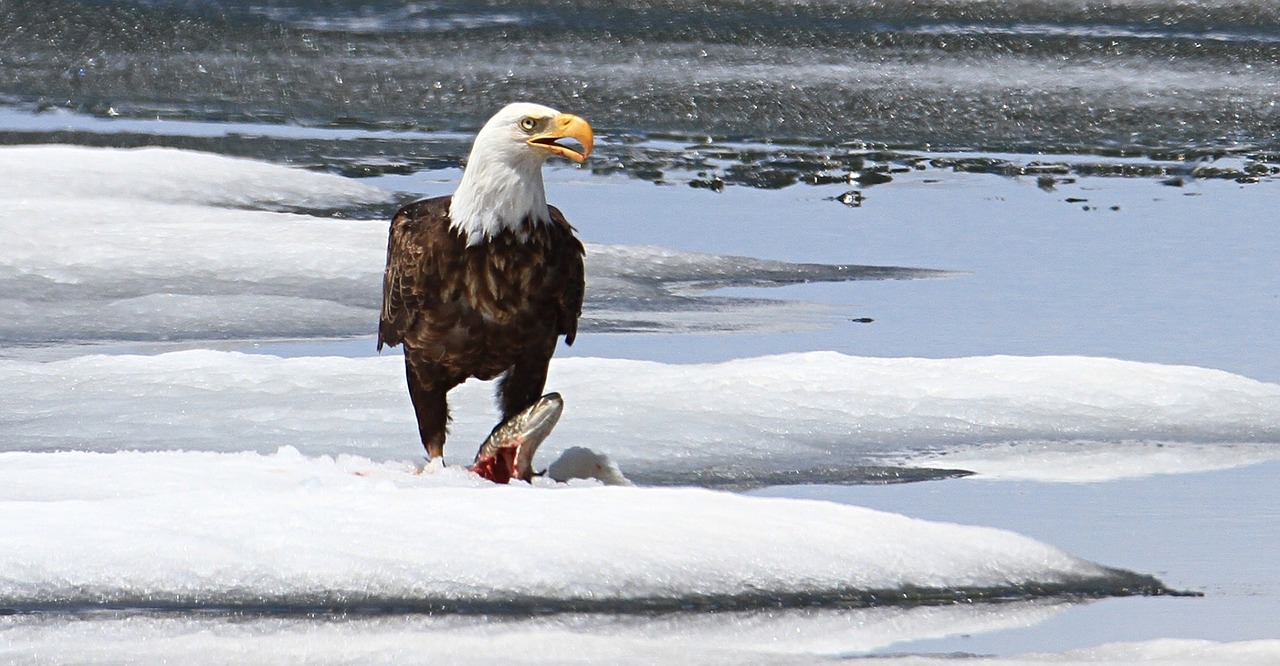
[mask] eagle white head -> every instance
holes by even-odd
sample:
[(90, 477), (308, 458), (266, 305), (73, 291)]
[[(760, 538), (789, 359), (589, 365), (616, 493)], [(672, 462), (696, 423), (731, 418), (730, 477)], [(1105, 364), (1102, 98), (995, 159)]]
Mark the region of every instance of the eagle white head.
[[(580, 117), (535, 104), (514, 102), (500, 110), (479, 131), (474, 141), (463, 176), (450, 204), (451, 228), (467, 236), (469, 245), (475, 245), (507, 228), (516, 229), (526, 218), (543, 223), (550, 223), (541, 165), (553, 154), (578, 162), (584, 161), (593, 148), (593, 133), (589, 124)], [(580, 152), (559, 143), (563, 139), (573, 139), (582, 145)]]

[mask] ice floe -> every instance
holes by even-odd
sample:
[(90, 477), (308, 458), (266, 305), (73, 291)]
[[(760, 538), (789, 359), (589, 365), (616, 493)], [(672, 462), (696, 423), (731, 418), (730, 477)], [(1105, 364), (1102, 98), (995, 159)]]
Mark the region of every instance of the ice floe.
[(285, 448), (276, 454), (187, 452), (0, 453), (0, 572), (0, 608), (21, 611), (78, 610), (111, 607), (154, 609), (208, 608), (277, 611), (401, 609), (523, 613), (542, 610), (638, 611), (807, 605), (827, 603), (859, 605), (998, 597), (1159, 593), (1165, 588), (1151, 577), (1100, 566), (1020, 535), (992, 528), (928, 522), (904, 516), (820, 501), (760, 498), (700, 489), (621, 488), (584, 484), (492, 485), (457, 467), (414, 473), (413, 466), (351, 457), (309, 457)]
[[(569, 447), (584, 447), (608, 456), (627, 478), (642, 484), (756, 485), (763, 483), (857, 481), (866, 468), (884, 465), (965, 469), (1005, 477), (1095, 480), (1238, 466), (1280, 457), (1280, 387), (1215, 370), (1079, 357), (983, 357), (952, 359), (878, 359), (812, 352), (692, 365), (591, 358), (564, 358), (552, 362), (548, 388), (564, 394), (565, 414), (538, 456), (543, 466)], [(5, 449), (39, 451), (190, 450), (271, 452), (289, 445), (308, 455), (355, 454), (382, 461), (413, 460), (422, 454), (405, 388), (401, 357), (280, 357), (202, 350), (150, 355), (92, 355), (51, 362), (0, 360), (0, 437)], [(451, 463), (467, 463), (496, 420), (489, 384), (471, 381), (451, 393), (454, 421), (446, 454)]]
[[(113, 149), (63, 145), (9, 146), (0, 150), (0, 171), (6, 182), (4, 198), (37, 201), (119, 200), (140, 201), (186, 206), (204, 206), (264, 210), (314, 210), (356, 208), (373, 204), (387, 204), (396, 200), (393, 192), (339, 176), (285, 167), (254, 160), (169, 148)], [(102, 215), (95, 221), (108, 222), (112, 216)]]
[[(64, 146), (0, 147), (0, 220), (9, 240), (0, 247), (0, 342), (24, 344), (105, 340), (192, 340), (365, 335), (376, 329), (386, 248), (387, 212), (398, 195), (351, 179), (249, 160), (171, 149), (99, 149)], [(794, 282), (938, 277), (944, 272), (892, 267), (805, 264), (684, 252), (661, 248), (590, 245), (587, 252), (588, 292), (583, 331), (695, 331), (794, 330), (829, 323), (826, 307), (756, 298), (721, 298), (700, 293), (719, 286), (789, 284)], [(301, 213), (320, 210), (366, 210), (373, 206), (380, 220), (342, 220)]]

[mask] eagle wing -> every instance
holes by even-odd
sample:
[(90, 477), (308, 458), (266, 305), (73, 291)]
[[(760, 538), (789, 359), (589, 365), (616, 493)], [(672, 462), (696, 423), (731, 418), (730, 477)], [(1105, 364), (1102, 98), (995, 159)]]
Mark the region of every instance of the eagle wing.
[(378, 335), (378, 350), (385, 345), (395, 346), (402, 343), (420, 315), (439, 305), (441, 264), (449, 259), (437, 241), (448, 236), (432, 232), (448, 226), (449, 197), (445, 196), (413, 203), (401, 208), (392, 219), (389, 233), (386, 269), (384, 275), (383, 296)]
[(557, 262), (564, 275), (564, 286), (559, 293), (557, 333), (565, 336), (566, 345), (572, 345), (575, 340), (585, 295), (584, 246), (574, 235), (574, 229), (556, 207), (548, 206), (554, 226), (563, 236), (563, 242), (559, 244), (563, 253)]

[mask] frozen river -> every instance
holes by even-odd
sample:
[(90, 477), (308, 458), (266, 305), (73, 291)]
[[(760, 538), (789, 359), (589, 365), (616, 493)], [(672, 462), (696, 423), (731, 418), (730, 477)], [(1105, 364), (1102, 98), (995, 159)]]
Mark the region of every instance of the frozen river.
[[(376, 663), (821, 663), (856, 658), (874, 663), (1273, 663), (1280, 658), (1280, 496), (1280, 252), (1275, 8), (1264, 2), (992, 2), (685, 4), (631, 11), (605, 3), (548, 4), (232, 2), (79, 3), (13, 2), (0, 10), (15, 27), (0, 43), (0, 444), (0, 663)], [(588, 294), (578, 343), (557, 353), (547, 387), (565, 395), (565, 417), (538, 455), (543, 466), (575, 446), (607, 455), (630, 486), (583, 481), (492, 487), (461, 470), (496, 419), (486, 383), (458, 388), (447, 468), (424, 468), (398, 356), (373, 349), (388, 216), (401, 201), (453, 191), (475, 124), (513, 96), (583, 114), (598, 128), (597, 150), (584, 169), (550, 164), (547, 193), (587, 242)]]

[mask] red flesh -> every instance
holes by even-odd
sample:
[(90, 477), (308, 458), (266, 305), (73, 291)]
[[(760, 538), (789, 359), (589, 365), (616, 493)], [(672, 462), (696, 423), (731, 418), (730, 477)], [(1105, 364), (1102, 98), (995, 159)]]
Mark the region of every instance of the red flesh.
[(480, 476), (495, 483), (507, 484), (515, 474), (515, 466), (517, 446), (500, 448), (494, 456), (483, 456), (473, 464), (470, 470)]

